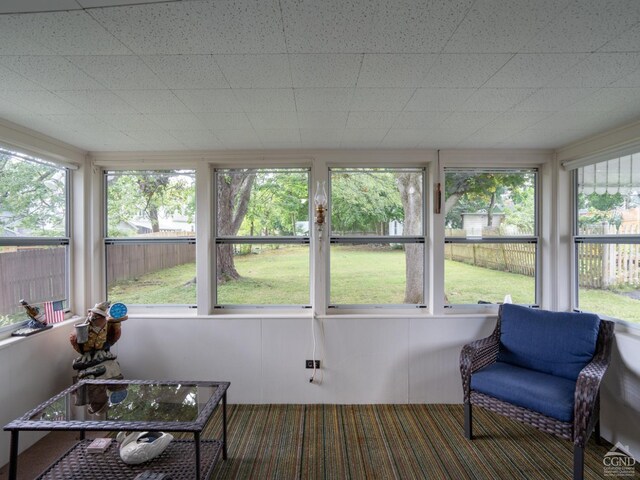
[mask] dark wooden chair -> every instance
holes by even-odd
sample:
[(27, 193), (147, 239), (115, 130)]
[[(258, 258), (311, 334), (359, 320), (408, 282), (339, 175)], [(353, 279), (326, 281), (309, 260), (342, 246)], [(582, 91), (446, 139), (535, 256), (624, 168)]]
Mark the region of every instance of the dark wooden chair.
[(595, 429), (596, 441), (600, 442), (599, 428), (600, 384), (609, 364), (614, 326), (613, 322), (602, 320), (592, 314), (544, 311), (515, 305), (501, 305), (496, 327), (490, 336), (470, 343), (463, 347), (460, 358), (460, 365), (464, 395), (464, 425), (466, 438), (472, 439), (472, 405), (476, 405), (573, 442), (574, 446), (573, 479), (583, 479), (585, 445)]

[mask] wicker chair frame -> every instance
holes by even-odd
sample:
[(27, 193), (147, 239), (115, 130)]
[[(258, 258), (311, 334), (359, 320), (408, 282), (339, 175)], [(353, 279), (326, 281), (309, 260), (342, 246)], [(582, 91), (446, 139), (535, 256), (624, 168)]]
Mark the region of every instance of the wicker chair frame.
[(577, 379), (574, 400), (574, 417), (572, 422), (564, 422), (518, 406), (513, 405), (488, 395), (475, 391), (470, 388), (472, 374), (477, 371), (497, 361), (500, 340), (502, 305), (499, 310), (497, 325), (491, 335), (465, 345), (462, 349), (460, 357), (460, 367), (464, 397), (464, 431), (467, 439), (472, 440), (472, 405), (479, 406), (498, 414), (529, 425), (547, 433), (555, 435), (573, 442), (574, 452), (573, 480), (582, 480), (584, 469), (584, 448), (591, 434), (595, 430), (595, 441), (600, 444), (600, 424), (599, 420), (600, 402), (600, 384), (609, 364), (615, 323), (601, 319), (595, 354), (592, 361), (583, 368)]

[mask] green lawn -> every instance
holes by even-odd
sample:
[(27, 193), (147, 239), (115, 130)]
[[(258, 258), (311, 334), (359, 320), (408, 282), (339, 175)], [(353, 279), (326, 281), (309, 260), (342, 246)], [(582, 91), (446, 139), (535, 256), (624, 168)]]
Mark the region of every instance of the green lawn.
[[(236, 266), (243, 279), (220, 285), (218, 289), (219, 304), (309, 304), (309, 247), (292, 246), (236, 257)], [(334, 246), (331, 251), (331, 302), (339, 304), (362, 303), (380, 304), (401, 303), (404, 295), (405, 271), (404, 254), (402, 250), (392, 250)], [(449, 303), (476, 303), (480, 300), (495, 302), (502, 301), (505, 294), (510, 294), (514, 303), (532, 303), (534, 294), (534, 283), (531, 277), (476, 267), (458, 262), (445, 261), (445, 289)], [(142, 276), (135, 280), (117, 283), (109, 289), (109, 299), (130, 304), (196, 304), (195, 267), (193, 263)], [(640, 323), (640, 301), (609, 290), (581, 290), (581, 308), (633, 322)]]

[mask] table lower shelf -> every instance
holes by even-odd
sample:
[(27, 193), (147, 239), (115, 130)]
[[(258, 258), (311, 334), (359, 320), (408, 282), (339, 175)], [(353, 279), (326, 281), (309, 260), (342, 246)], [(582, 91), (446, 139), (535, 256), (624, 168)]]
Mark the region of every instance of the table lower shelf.
[[(137, 465), (127, 465), (119, 458), (118, 444), (114, 441), (105, 453), (87, 453), (86, 448), (92, 440), (84, 440), (79, 442), (55, 462), (42, 474), (37, 478), (44, 480), (90, 480), (123, 479), (130, 480), (143, 471), (150, 471), (168, 474), (172, 480), (192, 480), (196, 478), (195, 444), (193, 440), (173, 440), (162, 454), (149, 462)], [(201, 473), (200, 478), (208, 479), (211, 474), (222, 449), (222, 442), (217, 440), (201, 440)]]

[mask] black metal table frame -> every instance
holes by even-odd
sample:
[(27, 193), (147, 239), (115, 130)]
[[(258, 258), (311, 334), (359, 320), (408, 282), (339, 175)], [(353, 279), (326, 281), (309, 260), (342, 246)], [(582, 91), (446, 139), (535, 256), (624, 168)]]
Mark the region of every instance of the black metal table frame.
[[(226, 410), (227, 398), (226, 393), (230, 382), (204, 381), (123, 380), (82, 380), (56, 395), (5, 426), (3, 430), (11, 432), (9, 480), (16, 480), (17, 476), (19, 437), (19, 431), (80, 431), (80, 440), (83, 440), (87, 431), (160, 431), (193, 433), (194, 437), (196, 464), (196, 480), (200, 480), (200, 434), (222, 400), (222, 452), (223, 460), (227, 460), (227, 419)], [(29, 419), (56, 401), (85, 385), (115, 385), (192, 385), (204, 387), (217, 387), (215, 392), (199, 413), (197, 419), (191, 422), (131, 421), (84, 421), (80, 420), (56, 421), (30, 420)]]

